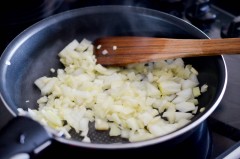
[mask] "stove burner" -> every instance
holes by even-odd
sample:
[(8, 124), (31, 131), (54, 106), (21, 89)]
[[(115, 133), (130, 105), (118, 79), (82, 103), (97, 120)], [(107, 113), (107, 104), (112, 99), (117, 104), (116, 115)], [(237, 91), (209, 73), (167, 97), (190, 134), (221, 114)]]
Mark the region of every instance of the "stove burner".
[(214, 22), (214, 21), (216, 18), (216, 14), (213, 13), (211, 9), (209, 0), (198, 0), (197, 2), (188, 8), (187, 7), (186, 14), (186, 18), (192, 22), (192, 23), (197, 25), (198, 24), (208, 24)]
[(240, 16), (236, 17), (235, 17), (229, 25), (226, 25), (222, 27), (221, 32), (221, 37), (224, 38), (235, 38), (240, 37)]
[(26, 28), (38, 21), (51, 15), (54, 14), (61, 5), (63, 1), (61, 0), (27, 0), (23, 3), (22, 1), (15, 0), (13, 1), (8, 1), (0, 2), (1, 3), (5, 3), (0, 5), (0, 13), (1, 11), (0, 18), (1, 21), (0, 26), (1, 29), (0, 32), (1, 35), (0, 48), (1, 53), (3, 50), (10, 41), (22, 31)]

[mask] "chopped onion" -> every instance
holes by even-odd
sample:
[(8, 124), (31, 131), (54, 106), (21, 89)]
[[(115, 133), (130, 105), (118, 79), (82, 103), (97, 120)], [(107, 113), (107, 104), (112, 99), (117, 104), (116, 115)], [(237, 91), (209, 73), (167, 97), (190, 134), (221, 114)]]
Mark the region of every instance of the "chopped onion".
[[(165, 60), (147, 64), (143, 63), (129, 65), (124, 68), (116, 67), (105, 67), (96, 63), (96, 59), (93, 53), (93, 45), (87, 39), (83, 39), (80, 43), (75, 39), (70, 43), (58, 54), (62, 63), (66, 67), (63, 69), (57, 69), (57, 77), (48, 77), (44, 76), (35, 80), (35, 84), (41, 91), (42, 97), (37, 100), (39, 106), (38, 110), (27, 110), (19, 109), (19, 114), (24, 115), (29, 114), (32, 118), (61, 132), (68, 138), (72, 136), (68, 133), (72, 128), (83, 137), (83, 142), (92, 142), (88, 135), (90, 121), (95, 123), (95, 130), (108, 131), (110, 136), (120, 136), (127, 139), (131, 142), (141, 141), (165, 135), (174, 131), (188, 124), (198, 109), (198, 102), (197, 97), (207, 90), (207, 85), (203, 85), (200, 90), (197, 77), (198, 71), (190, 65), (184, 65), (184, 61), (180, 58)], [(101, 53), (107, 54), (107, 49)], [(118, 49), (114, 45), (113, 50)], [(100, 44), (97, 49), (101, 48)], [(203, 108), (199, 110), (202, 112)], [(56, 71), (51, 69), (52, 72)]]

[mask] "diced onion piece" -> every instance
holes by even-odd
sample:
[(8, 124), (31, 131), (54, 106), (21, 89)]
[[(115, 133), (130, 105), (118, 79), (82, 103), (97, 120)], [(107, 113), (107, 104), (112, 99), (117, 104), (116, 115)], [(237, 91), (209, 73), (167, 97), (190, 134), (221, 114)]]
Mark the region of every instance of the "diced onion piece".
[(202, 107), (202, 109), (201, 107), (199, 111), (202, 113), (205, 109), (205, 107)]
[(142, 129), (141, 128), (138, 132), (134, 132), (130, 133), (129, 140), (131, 142), (144, 141), (145, 140), (152, 139), (154, 136), (146, 131)]
[(177, 93), (178, 96), (172, 101), (172, 102), (176, 104), (177, 103), (185, 102), (186, 101), (191, 98), (193, 94), (192, 89), (188, 88), (189, 89), (185, 89)]
[(195, 110), (192, 111), (192, 114), (196, 114), (198, 110), (198, 105), (197, 107), (196, 105)]
[(186, 80), (182, 81), (182, 89), (192, 88), (197, 86), (199, 84), (191, 80), (186, 79), (188, 80)]
[(128, 139), (130, 134), (130, 130), (128, 129), (122, 129), (121, 132), (121, 137), (123, 138), (127, 138)]
[(69, 51), (73, 51), (79, 44), (77, 40), (75, 39), (67, 45), (59, 54), (59, 56), (67, 56), (67, 55)]
[(53, 73), (55, 73), (55, 69), (53, 68), (52, 68), (49, 70)]
[(170, 122), (168, 123), (172, 123), (171, 124), (175, 122), (175, 111), (166, 111), (168, 112), (164, 112), (162, 116), (168, 118), (166, 119)]
[(191, 71), (192, 73), (196, 75), (198, 75), (198, 71), (194, 68), (192, 66)]
[(162, 92), (163, 95), (169, 95), (179, 92), (181, 89), (181, 84), (178, 83), (173, 81), (163, 81), (159, 83), (159, 87), (161, 92)]
[(82, 118), (80, 121), (79, 125), (79, 129), (82, 131), (84, 131), (89, 132), (85, 130), (88, 130), (88, 127), (89, 119), (85, 118)]
[(91, 141), (89, 137), (85, 136), (82, 141), (85, 142), (90, 143)]
[(129, 128), (133, 131), (139, 130), (138, 129), (139, 127), (137, 122), (135, 118), (130, 118), (126, 120), (126, 122)]
[(57, 113), (50, 110), (44, 110), (44, 108), (41, 112), (41, 113), (46, 120), (55, 126), (62, 126), (62, 121), (58, 115), (56, 114)]
[(98, 130), (108, 130), (109, 129), (109, 125), (108, 122), (105, 121), (100, 119), (95, 119), (95, 128)]
[(176, 104), (176, 109), (182, 112), (187, 112), (195, 110), (195, 105), (193, 103), (187, 102), (184, 102)]
[(97, 49), (99, 49), (103, 46), (101, 45), (99, 45), (98, 44)]
[(88, 39), (83, 39), (76, 48), (77, 51), (82, 52), (86, 50), (91, 44), (91, 41), (87, 40)]
[(163, 127), (163, 125), (159, 125), (155, 124), (156, 125), (150, 125), (148, 128), (151, 134), (153, 134), (155, 136), (162, 136), (167, 134), (168, 133)]
[(113, 48), (113, 50), (117, 50), (117, 46), (114, 45)]
[(193, 89), (193, 93), (194, 97), (197, 97), (201, 95), (201, 93), (199, 87), (194, 87)]
[(121, 132), (117, 125), (113, 123), (111, 123), (110, 126), (110, 130), (109, 135), (112, 136), (118, 136), (122, 133)]
[(177, 122), (183, 119), (187, 119), (188, 120), (192, 118), (194, 116), (190, 113), (179, 112), (175, 112), (175, 119)]
[(139, 119), (143, 122), (145, 126), (149, 124), (148, 123), (155, 117), (153, 115), (148, 112), (145, 112), (139, 115)]
[(208, 88), (208, 85), (204, 84), (205, 85), (202, 85), (200, 90), (202, 94), (203, 93), (206, 92)]
[(102, 52), (103, 56), (104, 55), (108, 54), (108, 52), (105, 48)]

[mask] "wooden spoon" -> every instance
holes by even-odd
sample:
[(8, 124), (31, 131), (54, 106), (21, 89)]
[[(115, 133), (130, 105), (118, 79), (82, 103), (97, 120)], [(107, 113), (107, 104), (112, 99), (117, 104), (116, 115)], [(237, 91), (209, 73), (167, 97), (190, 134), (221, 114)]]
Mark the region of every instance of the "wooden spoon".
[(127, 36), (119, 37), (115, 37), (106, 37), (98, 39), (94, 42), (95, 50), (95, 54), (97, 59), (97, 63), (107, 66), (113, 65), (117, 66), (121, 66), (134, 63), (147, 62), (153, 62), (161, 59), (182, 58), (187, 57), (206, 56), (210, 56), (226, 54), (240, 54), (240, 38), (211, 39), (176, 39), (164, 38), (142, 37), (133, 37)]

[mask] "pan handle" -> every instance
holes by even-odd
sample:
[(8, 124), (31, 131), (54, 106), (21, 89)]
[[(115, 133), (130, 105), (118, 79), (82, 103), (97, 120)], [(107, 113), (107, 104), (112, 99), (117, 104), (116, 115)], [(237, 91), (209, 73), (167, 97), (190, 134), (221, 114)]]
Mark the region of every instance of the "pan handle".
[(24, 158), (30, 158), (30, 154), (34, 152), (35, 153), (41, 152), (40, 151), (51, 143), (50, 140), (52, 138), (51, 136), (41, 124), (28, 117), (20, 116), (18, 116), (9, 121), (3, 128), (0, 132), (0, 158), (9, 159), (14, 159), (23, 157)]

